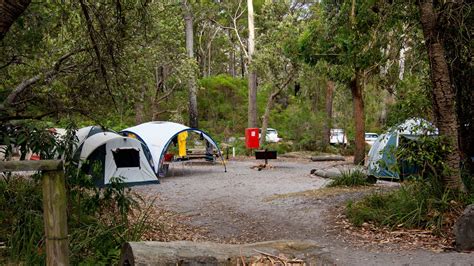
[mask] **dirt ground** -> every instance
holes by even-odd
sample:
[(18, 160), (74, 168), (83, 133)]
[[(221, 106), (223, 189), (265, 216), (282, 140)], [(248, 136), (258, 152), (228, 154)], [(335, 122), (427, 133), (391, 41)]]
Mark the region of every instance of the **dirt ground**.
[[(357, 245), (333, 225), (340, 214), (342, 208), (348, 200), (355, 199), (370, 192), (366, 189), (350, 191), (340, 191), (319, 197), (309, 196), (306, 191), (320, 189), (330, 182), (326, 179), (310, 175), (310, 169), (326, 169), (342, 162), (310, 162), (306, 160), (280, 159), (271, 162), (272, 168), (259, 171), (251, 168), (259, 163), (254, 160), (232, 160), (227, 163), (227, 173), (221, 164), (210, 165), (194, 164), (175, 164), (170, 168), (169, 175), (159, 184), (133, 187), (134, 191), (147, 196), (160, 196), (156, 206), (185, 216), (184, 222), (207, 231), (207, 239), (217, 242), (228, 243), (247, 243), (283, 239), (310, 239), (319, 242), (339, 265), (474, 265), (474, 254), (449, 251), (436, 252), (420, 249), (407, 250), (390, 244), (379, 247), (375, 245)], [(394, 185), (382, 182), (377, 184), (377, 188), (383, 189)]]

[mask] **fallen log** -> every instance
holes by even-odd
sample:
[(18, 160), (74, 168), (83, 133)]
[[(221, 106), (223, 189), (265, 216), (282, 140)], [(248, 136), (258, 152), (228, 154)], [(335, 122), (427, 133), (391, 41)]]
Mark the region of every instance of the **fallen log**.
[(10, 161), (0, 162), (0, 172), (4, 172), (27, 171), (53, 171), (62, 169), (63, 165), (63, 162), (59, 160), (40, 160), (36, 161), (24, 160), (22, 161)]
[(334, 265), (335, 261), (330, 256), (326, 249), (317, 244), (315, 241), (306, 240), (302, 241), (290, 241), (282, 240), (239, 245), (223, 244), (208, 242), (195, 242), (185, 241), (163, 242), (131, 242), (125, 243), (123, 247), (120, 261), (120, 265), (252, 265), (252, 263), (261, 262), (267, 259), (270, 261), (276, 258), (282, 261), (286, 261), (285, 265)]
[(322, 155), (318, 156), (312, 156), (311, 159), (313, 161), (345, 161), (345, 158), (343, 156), (337, 155)]

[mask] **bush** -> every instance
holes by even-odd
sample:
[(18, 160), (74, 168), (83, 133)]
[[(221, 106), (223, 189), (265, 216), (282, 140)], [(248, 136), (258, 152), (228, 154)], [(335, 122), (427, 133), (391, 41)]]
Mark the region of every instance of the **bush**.
[(262, 150), (267, 149), (273, 151), (277, 151), (277, 154), (280, 155), (292, 151), (292, 145), (287, 142), (281, 141), (282, 142), (274, 143), (265, 143), (261, 148)]
[[(70, 236), (70, 254), (71, 264), (102, 264), (107, 265), (116, 264), (122, 244), (127, 241), (138, 241), (146, 229), (147, 217), (146, 210), (138, 214), (138, 218), (132, 221), (129, 219), (133, 208), (138, 206), (140, 199), (131, 194), (129, 189), (125, 188), (123, 182), (120, 178), (114, 178), (107, 187), (100, 189), (94, 186), (93, 177), (79, 172), (77, 163), (71, 159), (74, 148), (74, 129), (71, 125), (65, 138), (54, 142), (26, 142), (25, 149), (49, 151), (51, 156), (62, 156), (65, 160), (65, 175), (68, 200), (68, 232)], [(45, 263), (44, 245), (45, 247), (42, 199), (41, 176), (37, 175), (32, 178), (20, 176), (7, 176), (0, 178), (0, 218), (2, 222), (0, 226), (0, 242), (6, 242), (6, 247), (0, 257), (7, 263), (34, 265), (41, 265)], [(12, 139), (21, 128), (6, 132), (3, 138)], [(35, 132), (41, 132), (46, 131), (34, 128)], [(28, 131), (27, 127), (21, 129)]]
[[(71, 263), (114, 264), (119, 259), (120, 247), (126, 241), (138, 241), (146, 229), (146, 212), (141, 213), (137, 221), (132, 223), (128, 218), (132, 206), (136, 204), (139, 199), (129, 194), (117, 179), (111, 186), (101, 190), (94, 190), (76, 187), (69, 190), (68, 211), (68, 230), (70, 237), (70, 247)], [(28, 265), (35, 265), (44, 264), (45, 257), (44, 250), (44, 232), (41, 181), (17, 176), (0, 179), (0, 217), (2, 221), (0, 228), (0, 242), (5, 242), (7, 247), (1, 257), (5, 258), (10, 263), (24, 263)]]
[(8, 248), (4, 249), (5, 254), (1, 254), (0, 258), (20, 259), (28, 265), (36, 265), (41, 263), (45, 258), (41, 250), (44, 244), (43, 235), (44, 235), (42, 213), (42, 194), (41, 185), (33, 180), (26, 180), (20, 177), (12, 176), (0, 180), (0, 220), (2, 221), (0, 229), (0, 242), (4, 242)]
[(201, 88), (198, 92), (198, 99), (200, 127), (217, 136), (221, 132), (228, 132), (228, 134), (233, 134), (238, 133), (243, 134), (247, 123), (247, 80), (240, 78), (235, 78), (228, 75), (216, 75), (218, 76), (205, 77), (198, 81)]
[[(450, 151), (449, 144), (441, 137), (424, 136), (415, 141), (409, 140), (402, 140), (399, 148), (395, 153), (397, 160), (402, 161), (404, 165), (412, 167), (415, 171), (408, 177), (411, 181), (402, 185), (400, 189), (391, 193), (370, 195), (356, 203), (350, 202), (347, 207), (347, 216), (355, 225), (360, 225), (364, 222), (372, 222), (378, 225), (394, 227), (415, 228), (432, 229), (438, 233), (442, 233), (453, 224), (456, 216), (462, 212), (464, 206), (474, 202), (474, 196), (472, 192), (467, 194), (457, 191), (451, 191), (444, 186), (442, 179), (443, 175), (449, 174), (450, 170), (444, 162), (444, 158)], [(466, 187), (470, 188), (469, 176), (464, 176)], [(399, 171), (401, 163), (394, 170)]]
[(369, 179), (365, 173), (360, 170), (356, 169), (351, 171), (341, 172), (341, 175), (335, 178), (333, 182), (332, 182), (328, 185), (329, 187), (346, 186), (364, 186), (373, 184), (375, 180)]
[(377, 225), (393, 227), (415, 228), (432, 229), (440, 234), (447, 226), (451, 226), (454, 221), (452, 217), (462, 212), (463, 206), (467, 203), (468, 199), (465, 195), (453, 193), (448, 190), (439, 193), (438, 188), (434, 187), (430, 182), (422, 181), (414, 181), (409, 183), (404, 184), (399, 190), (388, 193), (378, 193), (371, 195), (356, 203), (352, 202), (348, 202), (346, 213), (350, 221), (356, 225), (360, 226), (363, 222), (371, 222)]

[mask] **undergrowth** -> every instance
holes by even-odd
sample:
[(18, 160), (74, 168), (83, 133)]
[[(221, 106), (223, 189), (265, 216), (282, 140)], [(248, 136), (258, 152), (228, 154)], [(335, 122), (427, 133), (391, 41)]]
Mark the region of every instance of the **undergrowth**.
[[(70, 260), (72, 265), (82, 264), (89, 265), (109, 265), (116, 264), (120, 255), (120, 249), (123, 243), (129, 241), (138, 241), (151, 225), (146, 206), (151, 206), (124, 186), (123, 180), (119, 178), (112, 178), (109, 185), (99, 189), (94, 184), (94, 174), (88, 176), (80, 171), (76, 161), (72, 160), (72, 155), (75, 150), (73, 128), (69, 128), (66, 138), (58, 141), (52, 140), (41, 146), (43, 154), (50, 154), (50, 158), (61, 156), (65, 159), (65, 173), (67, 197), (67, 211)], [(0, 178), (0, 243), (4, 243), (5, 247), (0, 250), (0, 264), (45, 265), (45, 242), (43, 218), (41, 179), (41, 173), (32, 177), (5, 175)]]
[(463, 210), (464, 206), (470, 202), (469, 197), (464, 194), (454, 193), (448, 190), (441, 190), (430, 182), (419, 180), (405, 183), (399, 190), (385, 193), (376, 193), (368, 196), (358, 202), (349, 202), (347, 206), (346, 215), (352, 223), (358, 226), (365, 222), (370, 222), (382, 226), (410, 228), (421, 228), (431, 230), (437, 233), (443, 233), (454, 224), (456, 218)]
[(359, 226), (366, 222), (372, 223), (381, 226), (412, 229), (414, 228), (430, 230), (437, 234), (444, 234), (449, 232), (457, 218), (462, 212), (466, 205), (474, 203), (473, 179), (471, 173), (462, 173), (463, 181), (468, 193), (450, 190), (444, 185), (442, 176), (451, 173), (444, 160), (451, 151), (445, 140), (440, 137), (435, 138), (428, 136), (414, 141), (408, 141), (394, 153), (398, 160), (408, 164), (417, 170), (398, 190), (385, 193), (377, 193), (367, 196), (358, 202), (349, 202), (346, 211), (346, 215), (352, 223)]
[[(68, 209), (68, 228), (70, 252), (70, 259), (72, 264), (115, 264), (119, 258), (121, 245), (127, 241), (138, 241), (150, 225), (147, 208), (140, 211), (140, 207), (145, 205), (141, 198), (128, 192), (119, 181), (115, 181), (114, 185), (98, 191), (77, 187), (81, 192), (69, 190)], [(39, 265), (44, 264), (45, 256), (45, 247), (41, 182), (34, 179), (17, 176), (0, 179), (0, 218), (2, 222), (0, 228), (0, 242), (5, 242), (4, 254), (0, 254), (5, 263), (23, 263), (27, 265)], [(132, 208), (136, 210), (133, 219), (129, 218)]]
[(373, 184), (375, 180), (368, 178), (366, 174), (362, 171), (357, 169), (350, 171), (341, 172), (341, 175), (335, 178), (334, 181), (329, 184), (328, 187), (351, 186), (364, 186)]

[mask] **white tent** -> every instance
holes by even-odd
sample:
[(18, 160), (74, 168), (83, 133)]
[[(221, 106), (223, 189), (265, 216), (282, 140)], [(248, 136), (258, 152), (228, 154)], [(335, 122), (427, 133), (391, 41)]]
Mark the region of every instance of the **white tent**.
[(158, 174), (162, 164), (165, 153), (173, 139), (180, 133), (186, 131), (190, 131), (199, 134), (217, 149), (219, 156), (222, 158), (221, 152), (216, 142), (206, 133), (198, 129), (191, 128), (181, 124), (170, 122), (155, 121), (142, 124), (122, 130), (120, 133), (131, 137), (135, 137), (145, 143), (148, 147), (154, 162), (154, 171)]
[[(152, 158), (146, 156), (146, 152), (147, 146), (136, 139), (125, 137), (113, 132), (101, 132), (93, 135), (85, 139), (78, 149), (82, 169), (89, 174), (97, 174), (97, 167), (100, 172), (99, 177), (95, 182), (99, 187), (109, 183), (112, 177), (123, 177), (125, 183), (150, 182), (159, 182), (152, 168), (153, 162)], [(98, 167), (94, 166), (98, 163)]]
[(100, 126), (88, 126), (78, 129), (76, 132), (76, 136), (78, 140), (78, 145), (80, 145), (89, 137), (98, 133), (105, 132), (112, 132), (114, 131), (106, 130)]

